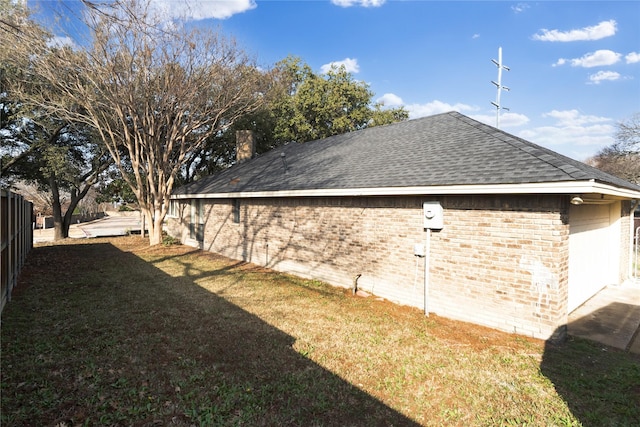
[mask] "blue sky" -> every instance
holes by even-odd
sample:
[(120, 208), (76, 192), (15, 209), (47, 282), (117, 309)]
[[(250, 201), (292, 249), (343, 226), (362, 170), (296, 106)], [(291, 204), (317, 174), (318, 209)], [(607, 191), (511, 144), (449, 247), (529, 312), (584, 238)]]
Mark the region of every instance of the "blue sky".
[[(640, 112), (640, 1), (540, 1), (522, 2), (500, 1), (304, 0), (291, 1), (263, 0), (190, 1), (189, 13), (181, 0), (153, 0), (166, 15), (190, 13), (194, 25), (219, 26), (225, 34), (236, 38), (242, 48), (254, 56), (258, 64), (266, 68), (290, 55), (299, 57), (319, 73), (332, 63), (344, 64), (354, 77), (369, 84), (375, 98), (389, 106), (404, 105), (414, 118), (455, 110), (491, 125), (496, 126), (496, 88), (490, 81), (497, 81), (498, 69), (491, 60), (498, 60), (498, 49), (502, 48), (503, 64), (510, 68), (502, 72), (502, 84), (511, 90), (501, 92), (501, 104), (500, 121), (501, 129), (576, 159), (584, 160), (614, 141), (616, 123)], [(38, 5), (44, 12), (60, 5), (58, 0), (29, 1), (30, 5)], [(78, 7), (78, 2), (67, 2), (73, 9)]]

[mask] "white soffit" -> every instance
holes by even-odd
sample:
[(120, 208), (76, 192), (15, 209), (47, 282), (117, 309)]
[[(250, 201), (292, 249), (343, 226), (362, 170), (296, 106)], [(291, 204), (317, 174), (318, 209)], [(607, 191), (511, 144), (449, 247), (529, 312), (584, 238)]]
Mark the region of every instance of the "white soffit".
[(272, 198), (295, 197), (335, 197), (358, 196), (391, 196), (414, 195), (469, 195), (494, 194), (594, 194), (626, 199), (640, 199), (640, 192), (633, 190), (596, 182), (593, 180), (582, 181), (511, 184), (467, 185), (404, 187), (361, 188), (345, 189), (315, 189), (276, 191), (241, 192), (179, 194), (171, 195), (171, 199), (215, 198), (219, 199), (238, 198)]

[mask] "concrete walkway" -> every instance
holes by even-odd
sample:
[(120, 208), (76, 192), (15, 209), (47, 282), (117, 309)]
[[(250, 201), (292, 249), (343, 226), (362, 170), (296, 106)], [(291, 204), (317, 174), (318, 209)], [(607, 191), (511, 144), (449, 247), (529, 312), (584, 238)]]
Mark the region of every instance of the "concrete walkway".
[(630, 281), (622, 285), (606, 287), (569, 315), (568, 326), (568, 335), (584, 338), (633, 353), (640, 354), (640, 283)]

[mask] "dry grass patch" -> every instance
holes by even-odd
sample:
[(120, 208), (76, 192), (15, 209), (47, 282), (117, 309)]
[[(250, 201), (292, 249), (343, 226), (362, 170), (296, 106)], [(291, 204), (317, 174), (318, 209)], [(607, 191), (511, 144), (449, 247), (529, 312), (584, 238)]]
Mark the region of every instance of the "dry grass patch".
[(435, 316), (425, 317), (420, 311), (372, 298), (353, 297), (348, 291), (180, 246), (150, 247), (138, 237), (84, 241), (67, 240), (64, 244), (37, 247), (30, 255), (14, 300), (6, 307), (2, 320), (2, 425), (178, 425), (325, 425), (329, 426), (422, 425), (631, 425), (640, 418), (638, 406), (640, 371), (637, 357), (583, 341), (573, 341), (556, 349), (541, 342)]

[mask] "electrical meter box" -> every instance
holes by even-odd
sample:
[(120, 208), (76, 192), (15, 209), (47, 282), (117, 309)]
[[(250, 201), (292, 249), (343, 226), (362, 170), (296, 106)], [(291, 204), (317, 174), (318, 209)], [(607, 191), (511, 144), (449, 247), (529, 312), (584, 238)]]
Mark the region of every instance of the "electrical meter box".
[(443, 209), (440, 202), (435, 201), (433, 202), (423, 202), (424, 224), (424, 229), (435, 229), (439, 230), (443, 228), (444, 223), (443, 218)]

